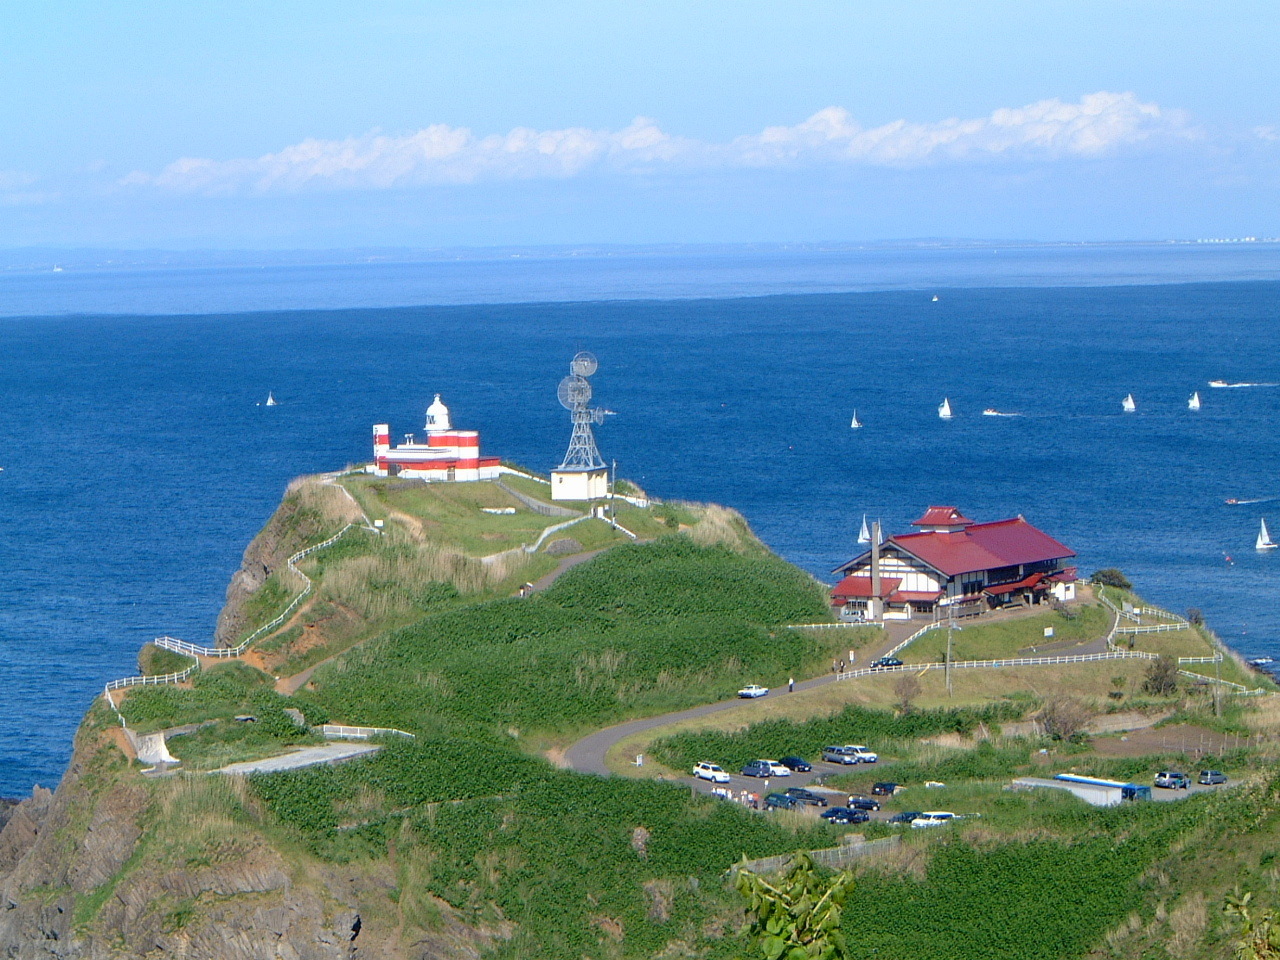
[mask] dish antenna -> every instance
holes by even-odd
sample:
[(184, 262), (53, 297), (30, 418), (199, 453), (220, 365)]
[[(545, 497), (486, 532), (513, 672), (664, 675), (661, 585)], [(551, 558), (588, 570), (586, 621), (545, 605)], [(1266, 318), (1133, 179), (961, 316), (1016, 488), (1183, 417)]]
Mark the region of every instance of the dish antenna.
[(614, 412), (588, 406), (592, 397), (592, 389), (588, 378), (598, 370), (598, 360), (590, 353), (584, 351), (576, 354), (570, 362), (570, 374), (562, 379), (557, 388), (557, 395), (560, 403), (571, 412), (573, 427), (570, 443), (563, 462), (558, 469), (581, 471), (603, 469), (605, 465), (596, 445), (591, 427), (603, 423), (606, 417)]

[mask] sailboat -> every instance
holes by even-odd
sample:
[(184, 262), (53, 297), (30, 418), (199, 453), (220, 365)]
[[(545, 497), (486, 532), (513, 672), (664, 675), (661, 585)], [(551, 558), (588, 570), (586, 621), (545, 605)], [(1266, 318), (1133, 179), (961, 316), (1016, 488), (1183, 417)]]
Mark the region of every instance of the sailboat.
[(867, 522), (866, 515), (864, 514), (860, 531), (857, 542), (860, 544), (866, 544), (871, 542), (871, 534)]
[(1136, 411), (1136, 404), (1131, 394), (1128, 394), (1122, 402), (1122, 410), (1127, 413), (1132, 413)]
[(948, 420), (953, 417), (951, 406), (949, 402), (949, 398), (945, 398), (938, 408), (938, 415), (941, 419)]
[(278, 404), (274, 397), (272, 392), (269, 391), (268, 397), (265, 402), (265, 406), (274, 406)]
[(863, 425), (859, 420), (855, 409), (853, 412), (853, 414), (850, 426), (851, 429), (860, 429)]
[(1271, 540), (1264, 518), (1260, 520), (1260, 529), (1255, 546), (1258, 551), (1277, 549), (1277, 544)]
[(939, 297), (935, 294), (936, 295), (933, 295), (931, 303), (932, 302), (937, 302), (939, 301)]
[(1197, 390), (1192, 394), (1188, 401), (1188, 410), (1197, 411), (1201, 409), (1201, 401)]

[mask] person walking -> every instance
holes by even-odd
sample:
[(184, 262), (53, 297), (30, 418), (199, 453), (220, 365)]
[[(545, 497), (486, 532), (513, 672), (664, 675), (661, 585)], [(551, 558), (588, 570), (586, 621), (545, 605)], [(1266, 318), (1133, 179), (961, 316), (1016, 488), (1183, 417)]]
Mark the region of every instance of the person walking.
[(788, 690), (789, 694), (794, 692), (795, 684), (794, 677), (789, 678)]

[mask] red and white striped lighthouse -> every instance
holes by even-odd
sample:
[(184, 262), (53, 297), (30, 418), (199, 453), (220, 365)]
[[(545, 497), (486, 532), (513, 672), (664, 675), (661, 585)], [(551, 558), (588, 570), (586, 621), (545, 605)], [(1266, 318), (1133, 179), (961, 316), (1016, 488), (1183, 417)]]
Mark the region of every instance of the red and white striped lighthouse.
[(480, 457), (479, 431), (452, 429), (450, 413), (438, 393), (427, 411), (425, 425), (426, 443), (418, 443), (413, 435), (407, 435), (405, 444), (392, 447), (390, 441), (390, 428), (388, 424), (377, 424), (373, 426), (374, 460), (372, 471), (376, 476), (398, 476), (434, 481), (460, 482), (496, 479), (500, 472), (498, 457)]

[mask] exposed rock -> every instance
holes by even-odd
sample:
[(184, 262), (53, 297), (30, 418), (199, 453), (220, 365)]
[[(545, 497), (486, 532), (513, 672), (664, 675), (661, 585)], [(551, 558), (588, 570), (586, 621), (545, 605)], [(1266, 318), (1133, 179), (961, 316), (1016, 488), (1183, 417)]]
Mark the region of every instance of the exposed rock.
[(575, 539), (567, 537), (553, 539), (545, 548), (546, 553), (553, 556), (563, 556), (581, 553), (583, 550), (582, 544)]

